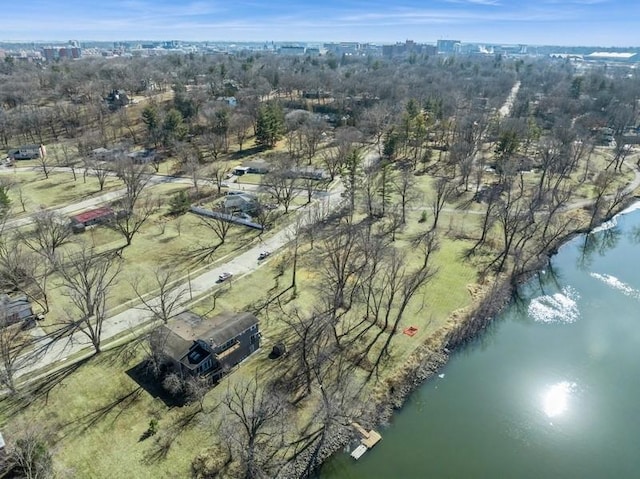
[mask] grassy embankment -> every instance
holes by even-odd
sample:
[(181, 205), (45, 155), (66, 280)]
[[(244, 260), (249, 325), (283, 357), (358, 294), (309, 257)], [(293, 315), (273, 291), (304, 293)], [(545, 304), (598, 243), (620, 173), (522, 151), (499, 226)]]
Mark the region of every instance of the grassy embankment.
[[(19, 418), (43, 425), (52, 432), (57, 449), (56, 460), (60, 468), (73, 470), (78, 476), (97, 477), (187, 476), (191, 459), (211, 441), (211, 426), (202, 414), (186, 425), (180, 425), (193, 407), (171, 408), (140, 387), (126, 372), (142, 360), (141, 350), (131, 356), (122, 354), (122, 350), (113, 350), (88, 361), (53, 387), (46, 397), (34, 397), (33, 403), (6, 424), (8, 433), (21, 422)], [(419, 329), (415, 337), (400, 335), (393, 342), (393, 364), (401, 364), (420, 343), (446, 322), (450, 312), (469, 305), (470, 296), (466, 286), (474, 281), (475, 271), (472, 265), (459, 261), (466, 243), (446, 239), (435, 257), (440, 272), (412, 304), (406, 321)], [(287, 253), (275, 256), (253, 274), (223, 286), (213, 311), (211, 299), (204, 298), (194, 309), (200, 312), (233, 311), (250, 308), (288, 286), (291, 274)], [(160, 258), (167, 259), (175, 258), (172, 242), (187, 247), (203, 237), (195, 219), (185, 216), (180, 237), (169, 224), (164, 235), (159, 234), (158, 226), (151, 223), (135, 240), (124, 256), (136, 270), (148, 268)], [(266, 357), (273, 342), (287, 334), (282, 323), (273, 317), (263, 322), (264, 348), (227, 379), (235, 381), (252, 376), (254, 370), (267, 371), (274, 367)], [(306, 244), (301, 249), (302, 265), (298, 275), (298, 305), (312, 304), (317, 278), (312, 266), (313, 253)], [(97, 247), (106, 247), (121, 241), (113, 232), (102, 229), (94, 229), (94, 239)], [(417, 208), (409, 212), (408, 229), (398, 237), (398, 243), (425, 225), (417, 223), (422, 210)], [(222, 383), (207, 395), (204, 410), (211, 410), (219, 401), (225, 389)], [(160, 419), (160, 432), (156, 437), (138, 441), (153, 417)], [(115, 296), (119, 301), (130, 299), (131, 290), (123, 282)], [(166, 456), (153, 456), (176, 435)], [(5, 400), (4, 422), (9, 420), (8, 413), (13, 412), (11, 401)], [(463, 215), (443, 213), (442, 224), (450, 224), (448, 217), (455, 218)], [(118, 438), (105, 444), (105, 437)]]
[[(252, 377), (256, 371), (268, 378), (279, 366), (266, 358), (273, 342), (287, 335), (286, 327), (275, 317), (271, 316), (261, 324), (264, 335), (264, 348), (207, 395), (202, 415), (195, 406), (171, 407), (144, 389), (127, 373), (143, 360), (143, 351), (130, 346), (109, 351), (80, 365), (73, 372), (54, 383), (46, 395), (34, 393), (27, 408), (21, 408), (22, 401), (5, 400), (2, 405), (3, 422), (8, 435), (17, 432), (22, 421), (41, 424), (52, 434), (58, 469), (71, 471), (79, 477), (187, 477), (192, 458), (209, 446), (215, 433), (212, 426), (221, 409), (215, 409), (225, 391), (225, 383)], [(466, 207), (479, 208), (470, 202), (470, 193), (458, 200), (466, 208), (456, 211), (456, 205), (449, 205), (440, 221), (441, 247), (434, 257), (439, 272), (412, 302), (403, 326), (414, 325), (419, 331), (413, 338), (400, 334), (393, 340), (392, 359), (383, 366), (383, 378), (397, 373), (420, 345), (436, 334), (441, 337), (444, 328), (452, 327), (463, 311), (473, 307), (478, 267), (476, 262), (463, 260), (464, 251), (473, 243), (458, 238), (475, 236), (479, 215), (467, 212)], [(193, 309), (202, 313), (251, 309), (287, 287), (291, 273), (288, 252), (274, 256), (254, 273), (222, 286), (214, 312), (212, 298), (204, 298)], [(137, 236), (125, 255), (136, 269), (150, 269), (158, 256), (170, 262), (204, 236), (195, 219), (184, 217), (180, 236), (171, 223), (161, 236), (157, 217)], [(303, 308), (312, 305), (318, 278), (313, 265), (313, 251), (307, 243), (300, 248), (303, 259), (298, 275), (298, 292), (296, 303)], [(429, 208), (424, 201), (410, 210), (407, 228), (398, 235), (397, 245), (411, 254), (407, 241), (413, 233), (427, 227), (418, 222), (421, 212)], [(95, 229), (96, 246), (107, 248), (121, 241), (112, 231)], [(159, 434), (145, 440), (140, 440), (152, 418), (159, 419)], [(300, 424), (304, 424), (315, 399), (312, 395), (302, 406)], [(430, 181), (425, 177), (420, 177), (425, 198), (429, 195)], [(117, 293), (120, 301), (129, 299), (125, 288)], [(589, 187), (583, 187), (579, 196), (589, 197)], [(620, 181), (629, 180), (627, 173)], [(221, 247), (220, 258), (226, 254)]]

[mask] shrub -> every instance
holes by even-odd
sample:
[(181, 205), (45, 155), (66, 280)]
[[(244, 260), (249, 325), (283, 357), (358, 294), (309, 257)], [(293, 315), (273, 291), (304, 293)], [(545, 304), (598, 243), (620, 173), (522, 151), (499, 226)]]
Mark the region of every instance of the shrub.
[(151, 419), (149, 423), (148, 432), (149, 435), (152, 436), (156, 434), (158, 430), (158, 423), (157, 419)]
[(181, 215), (189, 211), (191, 204), (190, 199), (186, 191), (182, 190), (176, 193), (172, 198), (169, 205), (169, 210), (171, 214), (177, 215)]
[(177, 373), (169, 373), (164, 379), (162, 383), (164, 389), (171, 394), (175, 396), (183, 392), (184, 386), (184, 382)]

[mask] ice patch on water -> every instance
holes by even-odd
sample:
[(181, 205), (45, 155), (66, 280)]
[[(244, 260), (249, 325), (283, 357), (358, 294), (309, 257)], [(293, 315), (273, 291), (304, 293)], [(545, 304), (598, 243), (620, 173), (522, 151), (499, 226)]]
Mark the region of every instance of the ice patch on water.
[(617, 218), (621, 215), (627, 214), (634, 211), (640, 209), (640, 202), (636, 202), (617, 214), (610, 220), (600, 225), (592, 230), (591, 233), (596, 233), (610, 229), (614, 228), (617, 224)]
[(621, 215), (629, 213), (637, 210), (640, 209), (640, 202), (636, 202), (625, 209), (621, 212), (619, 214)]
[(532, 300), (528, 308), (528, 313), (531, 318), (538, 322), (551, 323), (572, 323), (578, 320), (580, 315), (577, 303), (576, 302), (580, 295), (572, 288), (568, 286), (562, 289), (561, 292), (551, 295), (541, 296)]
[(596, 233), (612, 229), (617, 225), (617, 217), (614, 216), (611, 220), (605, 222), (600, 225), (592, 230), (591, 233)]
[(611, 275), (606, 274), (602, 274), (591, 272), (590, 276), (603, 282), (604, 283), (628, 296), (633, 298), (640, 299), (640, 291), (625, 283), (621, 281), (616, 277)]

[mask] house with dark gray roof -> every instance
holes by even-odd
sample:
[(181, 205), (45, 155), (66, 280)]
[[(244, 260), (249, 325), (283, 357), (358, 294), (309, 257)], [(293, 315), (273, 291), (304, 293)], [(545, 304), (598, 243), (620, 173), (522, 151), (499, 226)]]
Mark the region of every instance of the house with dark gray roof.
[(223, 207), (225, 211), (233, 212), (238, 211), (249, 213), (255, 212), (258, 208), (258, 202), (254, 195), (247, 193), (243, 193), (239, 194), (230, 194), (224, 197), (223, 202)]
[(233, 170), (233, 174), (237, 176), (241, 176), (245, 174), (267, 174), (270, 170), (270, 164), (266, 160), (261, 158), (259, 158), (243, 163), (241, 167), (237, 167)]
[(161, 327), (159, 334), (163, 336), (163, 351), (174, 367), (184, 377), (202, 375), (218, 380), (228, 371), (259, 349), (260, 343), (259, 321), (255, 315), (247, 312), (232, 314), (221, 314), (212, 318), (205, 318), (190, 311), (185, 311), (169, 321)]
[(8, 150), (7, 154), (10, 159), (17, 160), (23, 160), (34, 159), (46, 156), (46, 150), (44, 144), (32, 144), (28, 145), (22, 145), (17, 148)]
[(14, 324), (21, 323), (26, 327), (33, 324), (36, 317), (33, 311), (31, 304), (25, 296), (21, 296), (12, 298), (6, 294), (0, 294), (0, 328)]
[(130, 100), (127, 94), (124, 90), (118, 89), (114, 89), (104, 98), (108, 106), (111, 110), (116, 110), (122, 107), (129, 106)]

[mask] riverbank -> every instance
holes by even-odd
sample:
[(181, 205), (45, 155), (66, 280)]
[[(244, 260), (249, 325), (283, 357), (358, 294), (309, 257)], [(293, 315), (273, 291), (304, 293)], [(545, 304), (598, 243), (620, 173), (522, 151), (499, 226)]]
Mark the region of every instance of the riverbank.
[[(538, 272), (546, 268), (552, 256), (556, 254), (561, 246), (577, 236), (589, 232), (584, 228), (578, 228), (558, 239), (545, 254), (541, 255), (530, 270), (516, 279), (504, 276), (493, 280), (482, 286), (468, 288), (474, 299), (473, 305), (465, 310), (452, 312), (446, 325), (433, 334), (398, 368), (398, 372), (380, 383), (376, 388), (366, 409), (357, 420), (367, 428), (387, 425), (393, 414), (404, 406), (407, 399), (416, 389), (432, 378), (448, 361), (450, 353), (482, 334), (495, 318), (510, 302), (519, 285), (525, 282)], [(354, 434), (349, 425), (345, 425), (334, 433), (324, 449), (323, 460), (343, 449), (353, 440)], [(628, 201), (621, 205), (608, 217), (602, 220), (601, 225), (615, 226), (615, 218), (619, 215), (640, 207), (639, 197), (631, 197)], [(295, 477), (291, 473), (282, 477)], [(293, 467), (290, 472), (296, 471)]]

